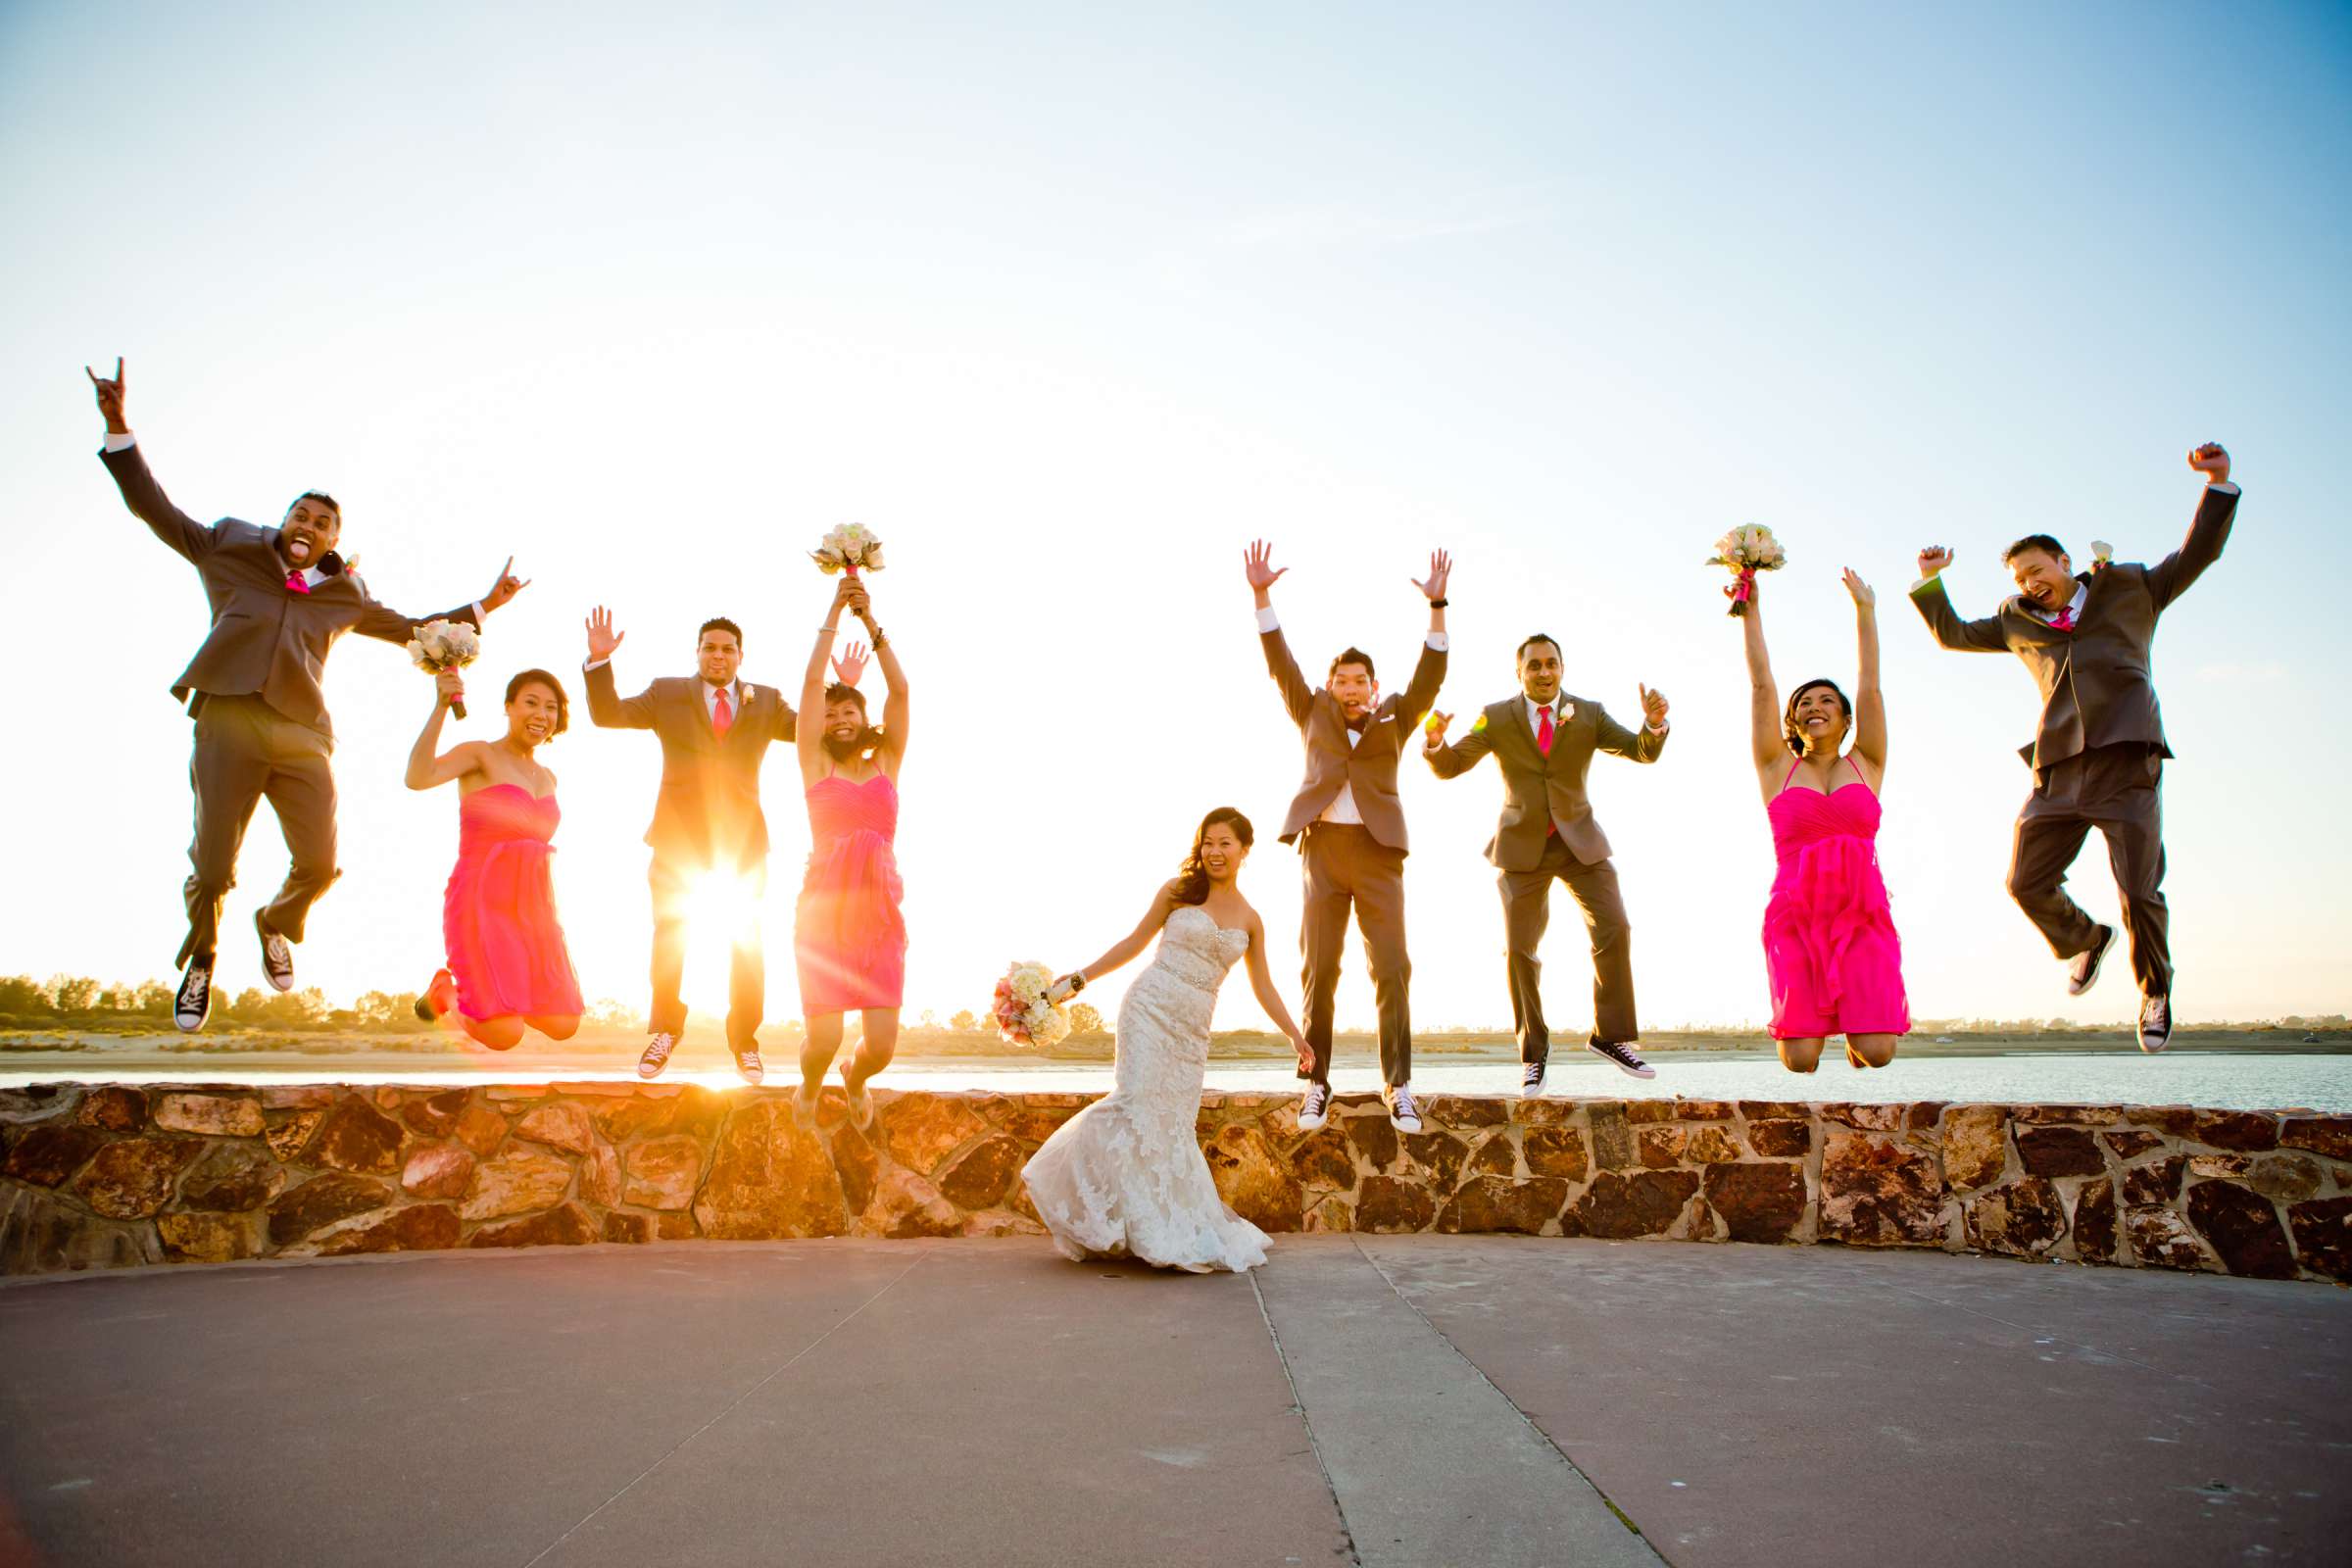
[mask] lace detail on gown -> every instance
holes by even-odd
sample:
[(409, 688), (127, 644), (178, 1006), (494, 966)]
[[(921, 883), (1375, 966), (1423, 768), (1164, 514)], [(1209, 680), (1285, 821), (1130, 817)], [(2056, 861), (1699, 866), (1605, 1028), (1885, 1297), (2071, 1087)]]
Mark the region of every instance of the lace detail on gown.
[(1223, 1203), (1198, 1143), (1196, 1127), (1216, 995), (1228, 971), (1248, 951), (1248, 933), (1223, 930), (1204, 909), (1187, 905), (1170, 913), (1153, 959), (1130, 987), (1118, 1010), (1113, 1091), (1057, 1129), (1022, 1171), (1033, 1203), (1065, 1256), (1132, 1255), (1156, 1265), (1195, 1271), (1247, 1270), (1266, 1261), (1266, 1235)]

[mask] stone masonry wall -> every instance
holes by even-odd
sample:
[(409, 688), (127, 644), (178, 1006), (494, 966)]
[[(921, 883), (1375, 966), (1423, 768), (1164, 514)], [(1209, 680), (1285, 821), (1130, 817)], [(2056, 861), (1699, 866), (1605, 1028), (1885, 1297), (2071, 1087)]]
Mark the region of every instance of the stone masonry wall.
[[(839, 1090), (827, 1091), (816, 1134), (796, 1127), (788, 1091), (616, 1083), (452, 1088), (39, 1086), (0, 1092), (0, 1273), (445, 1249), (862, 1235), (900, 1237), (1039, 1234), (1017, 1174), (1036, 1146), (1093, 1096), (877, 1093), (878, 1123), (864, 1135), (847, 1125)], [(1374, 1096), (1341, 1096), (1328, 1127), (1302, 1135), (1292, 1096), (1209, 1093), (1198, 1118), (1201, 1146), (1227, 1201), (1268, 1231), (1514, 1232), (1545, 1236), (1917, 1247), (2080, 1262), (2352, 1283), (2352, 1117), (2162, 1107), (1427, 1097), (1424, 1134), (1398, 1137)]]

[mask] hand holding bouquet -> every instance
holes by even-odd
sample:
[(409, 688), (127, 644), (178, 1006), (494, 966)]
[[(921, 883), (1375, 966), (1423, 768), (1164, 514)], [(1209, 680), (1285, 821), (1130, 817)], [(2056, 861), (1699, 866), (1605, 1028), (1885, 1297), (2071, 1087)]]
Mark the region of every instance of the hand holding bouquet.
[(1716, 555), (1705, 564), (1729, 567), (1737, 574), (1735, 584), (1724, 592), (1733, 601), (1729, 612), (1736, 617), (1746, 614), (1754, 594), (1756, 572), (1780, 568), (1786, 564), (1786, 553), (1768, 526), (1751, 524), (1735, 527), (1716, 542)]
[(850, 523), (833, 528), (826, 533), (811, 558), (826, 575), (845, 572), (854, 579), (860, 568), (879, 571), (884, 566), (882, 543), (861, 524)]
[[(421, 624), (406, 648), (416, 666), (435, 676), (466, 666), (479, 656), (478, 630), (470, 624), (443, 619), (435, 619)], [(461, 721), (467, 716), (462, 700), (452, 702), (452, 711)]]
[(1055, 981), (1051, 969), (1037, 962), (1015, 962), (996, 985), (991, 1011), (1004, 1039), (1018, 1045), (1050, 1048), (1070, 1034), (1070, 1023), (1066, 1009), (1049, 998)]

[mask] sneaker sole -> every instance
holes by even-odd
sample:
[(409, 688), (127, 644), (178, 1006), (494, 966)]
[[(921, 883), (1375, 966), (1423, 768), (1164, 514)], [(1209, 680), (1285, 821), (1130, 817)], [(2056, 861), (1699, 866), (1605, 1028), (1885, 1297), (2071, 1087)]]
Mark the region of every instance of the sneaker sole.
[(2081, 997), (2094, 987), (2098, 979), (2106, 954), (2113, 948), (2117, 934), (2110, 928), (2104, 940), (2095, 951), (2089, 974), (2079, 983), (2070, 979), (2068, 993), (2070, 997)]
[(181, 1032), (192, 1033), (201, 1031), (208, 1020), (209, 1015), (191, 1020), (175, 1014), (174, 1021), (176, 1026)]
[(1648, 1080), (1656, 1078), (1655, 1069), (1645, 1064), (1640, 1067), (1634, 1067), (1618, 1061), (1597, 1050), (1591, 1053), (1630, 1076), (1640, 1079)]

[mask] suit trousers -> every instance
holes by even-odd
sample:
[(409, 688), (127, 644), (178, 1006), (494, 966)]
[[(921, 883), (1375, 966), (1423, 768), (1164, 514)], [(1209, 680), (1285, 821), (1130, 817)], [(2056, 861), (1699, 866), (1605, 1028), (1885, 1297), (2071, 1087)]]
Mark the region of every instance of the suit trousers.
[(1613, 864), (1607, 858), (1589, 865), (1580, 861), (1556, 833), (1547, 839), (1536, 868), (1523, 872), (1503, 870), (1497, 878), (1505, 914), (1510, 1001), (1523, 1063), (1547, 1061), (1549, 1038), (1541, 1001), (1539, 948), (1548, 923), (1548, 903), (1553, 880), (1564, 880), (1584, 915), (1589, 930), (1593, 966), (1593, 1042), (1632, 1042), (1640, 1037), (1630, 956), (1630, 927)]
[(221, 904), (234, 882), (235, 862), (256, 806), (267, 797), (276, 814), (291, 861), (284, 883), (262, 913), (268, 928), (293, 942), (302, 941), (310, 907), (336, 878), (336, 797), (329, 760), (331, 742), (324, 733), (279, 714), (258, 696), (203, 696), (196, 701), (190, 777), (194, 803), (194, 832), (189, 854), (192, 869), (183, 889), (189, 926), (177, 962), (216, 956)]
[[(711, 872), (709, 862), (664, 857), (657, 852), (650, 872), (654, 916), (652, 978), (654, 998), (648, 1032), (682, 1034), (688, 1013), (681, 996), (691, 903), (697, 882)], [(741, 867), (742, 898), (746, 905), (738, 928), (730, 934), (732, 953), (726, 1036), (732, 1050), (753, 1044), (764, 1014), (764, 954), (758, 907), (765, 893), (766, 867), (763, 858)]]
[(1361, 931), (1375, 991), (1383, 1081), (1393, 1087), (1410, 1079), (1409, 964), (1405, 934), (1402, 851), (1384, 846), (1363, 826), (1316, 821), (1305, 829), (1301, 843), (1304, 905), (1300, 932), (1303, 962), (1304, 1034), (1314, 1059), (1309, 1079), (1328, 1084), (1332, 1055), (1336, 993), (1350, 908)]
[(2135, 977), (2144, 995), (2170, 995), (2172, 979), (2168, 941), (2169, 909), (2161, 889), (2166, 864), (2161, 833), (2161, 755), (2151, 747), (2136, 743), (2094, 748), (2036, 771), (2035, 786), (2017, 821), (2007, 889), (2062, 959), (2090, 951), (2097, 941), (2097, 923), (2063, 891), (2066, 874), (2095, 825), (2104, 836), (2116, 881)]

